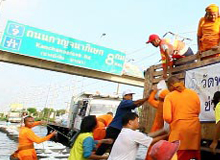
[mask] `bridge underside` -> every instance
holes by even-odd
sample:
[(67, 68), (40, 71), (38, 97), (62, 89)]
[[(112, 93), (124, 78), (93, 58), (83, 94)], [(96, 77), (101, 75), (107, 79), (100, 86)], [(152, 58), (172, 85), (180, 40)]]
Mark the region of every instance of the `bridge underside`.
[(0, 51), (0, 61), (10, 63), (22, 65), (39, 68), (49, 70), (65, 73), (75, 75), (87, 77), (92, 78), (109, 81), (118, 83), (130, 85), (140, 87), (144, 87), (144, 79), (125, 75), (120, 76), (93, 70), (84, 68), (77, 67), (69, 65), (44, 60), (25, 56), (7, 52), (3, 51)]

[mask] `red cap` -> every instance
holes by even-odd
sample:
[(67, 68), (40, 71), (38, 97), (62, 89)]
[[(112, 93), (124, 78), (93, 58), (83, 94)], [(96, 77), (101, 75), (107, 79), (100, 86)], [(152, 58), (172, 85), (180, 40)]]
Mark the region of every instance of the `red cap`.
[(153, 145), (149, 153), (149, 154), (153, 159), (154, 160), (170, 160), (174, 155), (177, 151), (179, 147), (180, 143), (180, 141), (179, 140), (172, 142), (172, 143), (165, 140), (161, 140), (159, 141)]
[(149, 40), (145, 43), (149, 43), (155, 40), (156, 39), (160, 39), (158, 35), (154, 34), (153, 34), (149, 36)]

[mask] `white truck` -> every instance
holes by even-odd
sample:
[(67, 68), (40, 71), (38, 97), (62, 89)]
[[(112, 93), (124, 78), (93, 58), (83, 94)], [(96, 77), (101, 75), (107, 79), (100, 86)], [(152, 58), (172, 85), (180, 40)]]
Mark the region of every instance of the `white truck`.
[(93, 93), (85, 92), (76, 97), (72, 97), (71, 105), (70, 107), (68, 119), (66, 125), (63, 124), (51, 123), (48, 126), (48, 133), (52, 130), (57, 130), (59, 134), (58, 135), (54, 141), (60, 142), (61, 143), (69, 147), (72, 142), (71, 138), (79, 131), (81, 122), (84, 117), (90, 115), (95, 115), (97, 116), (105, 114), (108, 112), (113, 112), (114, 115), (119, 104), (122, 99), (120, 96), (116, 95), (110, 95)]

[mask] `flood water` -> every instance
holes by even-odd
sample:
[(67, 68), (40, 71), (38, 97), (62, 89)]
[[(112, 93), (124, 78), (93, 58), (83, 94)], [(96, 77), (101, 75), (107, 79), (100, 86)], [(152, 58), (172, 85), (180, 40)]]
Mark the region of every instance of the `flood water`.
[[(9, 159), (9, 155), (13, 153), (17, 148), (17, 143), (14, 141), (9, 139), (7, 135), (4, 133), (0, 132), (0, 160), (7, 160)], [(7, 124), (4, 122), (0, 122), (0, 124)]]
[[(17, 149), (17, 143), (14, 141), (8, 138), (8, 137), (5, 133), (1, 132), (0, 133), (0, 160), (9, 160), (9, 156)], [(46, 128), (41, 126), (38, 126), (33, 128), (34, 131), (37, 135), (42, 137), (46, 135), (47, 131)], [(146, 152), (147, 149), (145, 147), (141, 146), (140, 147), (138, 151), (137, 159), (135, 160), (143, 160), (145, 158)], [(49, 158), (48, 158), (44, 158), (40, 160), (54, 160)], [(6, 122), (1, 122), (0, 120), (0, 125), (6, 124)], [(9, 125), (13, 125), (15, 124), (11, 124)], [(64, 160), (63, 158), (62, 160)]]

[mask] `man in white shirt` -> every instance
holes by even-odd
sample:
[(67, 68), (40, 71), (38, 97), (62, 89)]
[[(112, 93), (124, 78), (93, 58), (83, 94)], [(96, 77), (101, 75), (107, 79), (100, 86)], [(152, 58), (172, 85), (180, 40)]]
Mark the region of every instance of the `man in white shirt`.
[[(140, 144), (145, 145), (143, 146), (149, 147), (151, 143), (154, 143), (158, 141), (167, 137), (169, 135), (165, 134), (164, 135), (165, 131), (163, 130), (161, 130), (148, 135), (151, 135), (149, 136), (137, 131), (134, 131), (139, 128), (138, 115), (135, 113), (128, 113), (122, 117), (122, 123), (123, 127), (119, 135), (114, 144), (110, 154), (108, 160), (135, 160), (137, 152), (139, 145)], [(157, 138), (152, 138), (152, 137), (156, 137)]]

